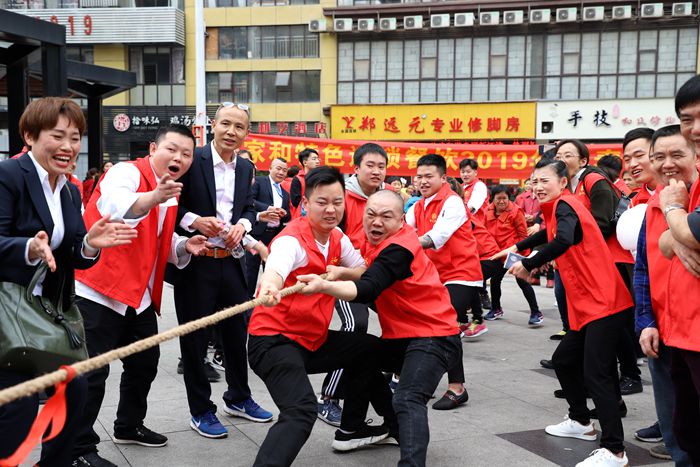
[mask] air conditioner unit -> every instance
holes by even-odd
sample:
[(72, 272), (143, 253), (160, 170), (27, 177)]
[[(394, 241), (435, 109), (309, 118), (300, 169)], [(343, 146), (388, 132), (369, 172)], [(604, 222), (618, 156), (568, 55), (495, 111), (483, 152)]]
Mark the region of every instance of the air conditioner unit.
[(523, 11), (517, 10), (513, 11), (504, 11), (503, 22), (505, 24), (513, 25), (516, 24), (522, 24), (524, 15), (523, 16)]
[(551, 9), (535, 9), (530, 11), (530, 15), (529, 22), (535, 24), (549, 23), (551, 18)]
[(435, 14), (430, 16), (430, 28), (444, 28), (450, 26), (450, 14)]
[(672, 16), (676, 17), (683, 16), (692, 16), (692, 2), (681, 2), (679, 3), (674, 3), (672, 6)]
[(456, 13), (454, 16), (454, 27), (462, 27), (473, 26), (475, 18), (474, 13)]
[(612, 19), (615, 20), (630, 19), (632, 15), (632, 5), (625, 5), (623, 6), (614, 6), (612, 9)]
[(603, 6), (597, 6), (593, 7), (583, 7), (582, 20), (585, 21), (603, 21), (605, 17), (605, 11)]
[(414, 16), (404, 16), (403, 21), (403, 25), (404, 29), (422, 29), (423, 25), (423, 15), (416, 15)]
[(492, 11), (490, 12), (484, 12), (480, 13), (479, 20), (479, 24), (483, 26), (494, 26), (499, 24), (499, 20), (500, 14), (498, 11)]
[(395, 18), (381, 18), (379, 21), (379, 29), (382, 31), (389, 31), (396, 30), (397, 26), (397, 19)]
[(556, 11), (556, 22), (575, 22), (577, 19), (577, 7), (569, 7), (567, 8), (558, 8)]
[(340, 19), (334, 19), (334, 31), (341, 32), (351, 32), (352, 30), (352, 23), (353, 25), (352, 19), (348, 18), (344, 18)]
[(327, 23), (326, 19), (314, 19), (309, 22), (308, 27), (309, 31), (312, 32), (323, 32), (327, 31)]
[(362, 18), (357, 20), (357, 29), (360, 31), (374, 31), (375, 20), (371, 18)]
[(647, 4), (642, 4), (641, 9), (641, 18), (656, 18), (663, 17), (664, 13), (663, 7), (663, 3), (651, 3)]

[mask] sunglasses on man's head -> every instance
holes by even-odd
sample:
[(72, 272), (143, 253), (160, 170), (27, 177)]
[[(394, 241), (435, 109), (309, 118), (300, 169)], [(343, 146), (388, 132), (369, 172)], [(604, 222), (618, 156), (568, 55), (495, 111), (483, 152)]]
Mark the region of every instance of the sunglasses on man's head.
[(228, 108), (235, 107), (246, 112), (249, 117), (250, 117), (250, 108), (248, 105), (244, 104), (240, 104), (232, 102), (222, 102), (219, 107), (217, 111), (221, 109), (222, 108)]

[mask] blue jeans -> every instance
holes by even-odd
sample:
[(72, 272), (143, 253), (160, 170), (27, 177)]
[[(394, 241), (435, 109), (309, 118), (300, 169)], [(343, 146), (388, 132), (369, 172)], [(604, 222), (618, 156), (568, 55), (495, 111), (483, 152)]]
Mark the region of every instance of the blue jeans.
[(376, 357), (382, 360), (382, 370), (400, 373), (400, 381), (393, 398), (393, 405), (399, 425), (400, 447), (401, 456), (398, 466), (425, 466), (429, 439), (429, 431), (427, 409), (427, 404), (438, 385), (443, 375), (457, 360), (462, 358), (462, 346), (458, 335), (453, 336), (400, 339), (382, 339), (382, 351)]
[(659, 425), (665, 445), (671, 455), (676, 466), (682, 467), (691, 466), (692, 463), (687, 453), (680, 448), (673, 432), (673, 425), (674, 389), (671, 378), (671, 353), (669, 348), (661, 342), (659, 344), (658, 359), (648, 358), (648, 364), (652, 380), (653, 390), (657, 416), (659, 421)]

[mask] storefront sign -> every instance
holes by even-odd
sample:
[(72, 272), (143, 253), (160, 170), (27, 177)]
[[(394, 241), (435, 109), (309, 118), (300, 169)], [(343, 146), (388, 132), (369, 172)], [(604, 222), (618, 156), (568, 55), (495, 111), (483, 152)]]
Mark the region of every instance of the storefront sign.
[(553, 140), (571, 138), (581, 139), (586, 141), (597, 140), (623, 139), (626, 132), (637, 127), (647, 127), (655, 129), (668, 125), (680, 123), (674, 111), (674, 99), (663, 99), (606, 100), (586, 101), (541, 102), (537, 104), (537, 140), (548, 139)]
[[(466, 158), (475, 158), (479, 165), (479, 174), (481, 178), (503, 179), (523, 179), (528, 177), (532, 171), (535, 163), (539, 158), (539, 145), (524, 145), (446, 144), (393, 142), (382, 144), (388, 155), (387, 175), (415, 175), (417, 159), (426, 154), (435, 153), (445, 157), (449, 176), (459, 177), (459, 162)], [(352, 154), (364, 141), (285, 137), (269, 135), (252, 134), (246, 140), (244, 146), (253, 156), (253, 160), (258, 170), (268, 170), (272, 160), (279, 157), (298, 165), (297, 154), (307, 147), (316, 149), (319, 153), (322, 165), (337, 167), (342, 173), (354, 173)], [(589, 145), (593, 162), (603, 155), (610, 153), (620, 155), (621, 149), (620, 144), (606, 145)]]
[(331, 106), (331, 134), (334, 139), (401, 140), (425, 141), (479, 139), (534, 139), (535, 113), (536, 107), (535, 103), (497, 103), (493, 104), (446, 104), (424, 105), (364, 105)]

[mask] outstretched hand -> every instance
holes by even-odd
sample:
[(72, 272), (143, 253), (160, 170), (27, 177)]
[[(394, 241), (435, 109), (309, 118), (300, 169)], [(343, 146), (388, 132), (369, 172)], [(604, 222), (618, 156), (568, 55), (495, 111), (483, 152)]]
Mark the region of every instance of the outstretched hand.
[(31, 240), (29, 244), (28, 255), (29, 260), (32, 261), (39, 259), (46, 262), (51, 272), (55, 272), (56, 268), (56, 262), (50, 246), (50, 240), (47, 233), (44, 231), (39, 231)]
[(508, 254), (509, 253), (513, 252), (513, 253), (517, 252), (517, 249), (515, 245), (505, 249), (489, 258), (489, 260), (495, 261), (505, 259)]
[(130, 244), (133, 239), (137, 237), (138, 233), (136, 230), (123, 223), (117, 222), (110, 222), (110, 215), (105, 215), (92, 225), (87, 235), (87, 243), (89, 247), (96, 249), (106, 248)]
[(205, 254), (213, 245), (207, 241), (207, 237), (203, 235), (195, 235), (188, 239), (185, 245), (185, 248), (187, 252), (194, 256), (200, 256)]

